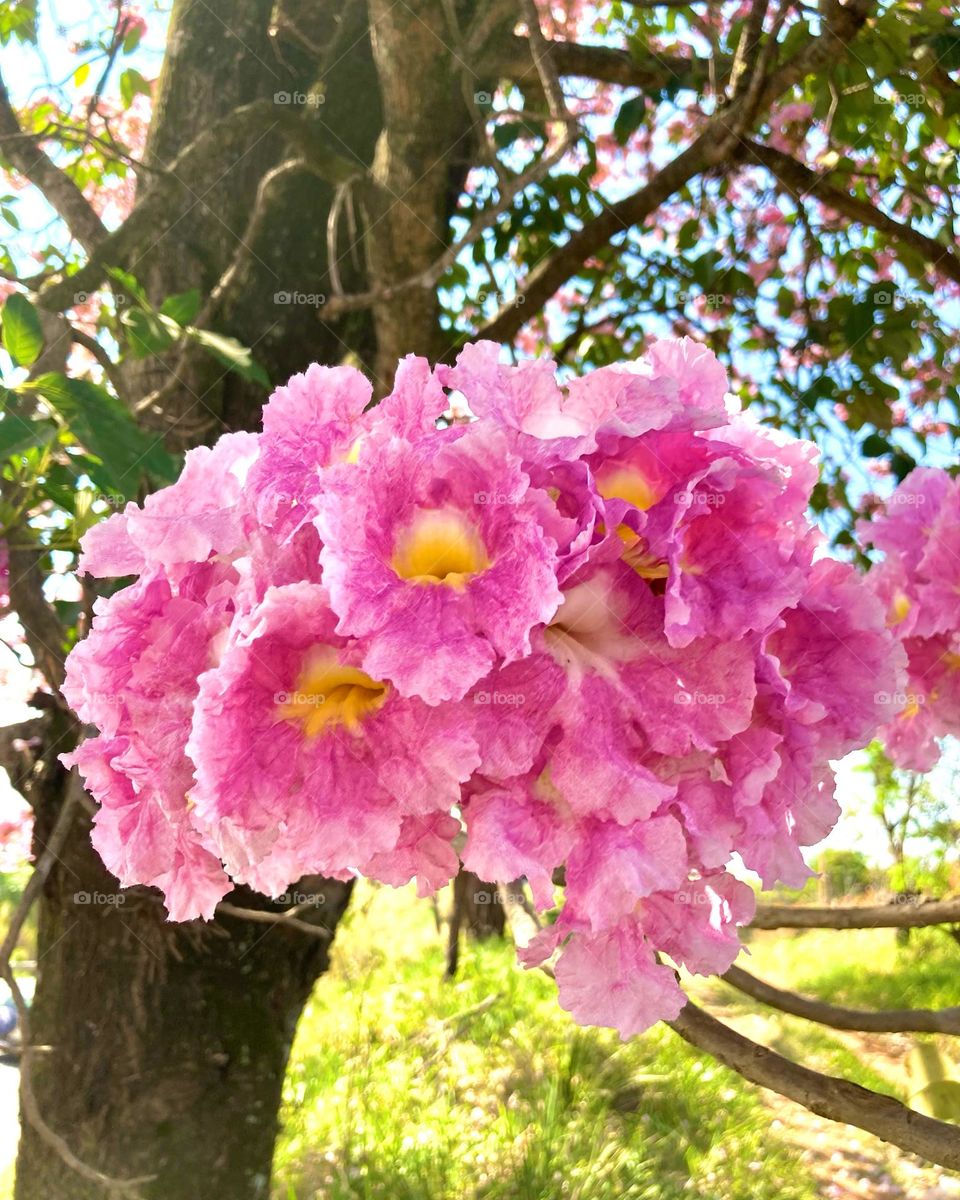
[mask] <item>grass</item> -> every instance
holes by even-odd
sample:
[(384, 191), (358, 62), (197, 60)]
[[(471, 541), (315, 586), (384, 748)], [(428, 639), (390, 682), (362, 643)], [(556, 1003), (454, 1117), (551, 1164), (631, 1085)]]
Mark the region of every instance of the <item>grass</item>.
[(337, 939), (333, 970), (319, 985), (299, 1029), (287, 1082), (283, 1132), (277, 1158), (276, 1200), (550, 1200), (672, 1200), (695, 1195), (706, 1200), (806, 1200), (816, 1194), (794, 1151), (777, 1141), (755, 1091), (662, 1029), (622, 1045), (611, 1031), (578, 1029), (557, 1005), (554, 984), (540, 973), (519, 971), (510, 945), (490, 943), (470, 946), (461, 961), (459, 980), (443, 981), (442, 951), (430, 908), (407, 893), (368, 888)]
[(908, 941), (901, 945), (894, 930), (814, 931), (792, 936), (786, 932), (756, 936), (750, 947), (754, 961), (743, 960), (744, 966), (777, 982), (839, 1005), (868, 1008), (942, 1008), (958, 1003), (957, 975), (960, 970), (960, 947), (941, 930), (912, 930)]

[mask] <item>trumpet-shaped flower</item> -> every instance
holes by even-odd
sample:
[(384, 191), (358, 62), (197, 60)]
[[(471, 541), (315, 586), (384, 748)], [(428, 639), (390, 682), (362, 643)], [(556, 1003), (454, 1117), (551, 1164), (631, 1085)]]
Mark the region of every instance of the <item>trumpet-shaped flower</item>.
[(430, 704), (459, 699), (499, 661), (515, 661), (530, 652), (530, 631), (553, 615), (561, 598), (556, 578), (557, 545), (539, 523), (540, 500), (499, 432), (470, 426), (438, 432), (434, 444), (372, 438), (363, 444), (357, 463), (333, 471), (317, 507), (316, 524), (324, 545), (319, 557), (340, 633), (365, 639), (363, 669), (393, 684), (403, 696), (420, 696)]
[(678, 1012), (685, 1001), (674, 971), (722, 972), (733, 962), (754, 895), (726, 869), (736, 854), (768, 884), (801, 885), (809, 873), (800, 850), (823, 837), (837, 817), (830, 762), (864, 743), (884, 721), (894, 748), (928, 762), (938, 733), (958, 729), (958, 486), (939, 474), (917, 473), (872, 532), (886, 558), (866, 588), (851, 566), (816, 557), (822, 542), (805, 515), (816, 472), (815, 450), (736, 411), (720, 363), (704, 348), (687, 339), (655, 342), (641, 360), (561, 381), (547, 362), (506, 365), (492, 343), (465, 347), (452, 368), (411, 356), (400, 363), (392, 393), (373, 408), (369, 383), (353, 368), (312, 366), (269, 397), (260, 433), (227, 435), (213, 447), (190, 452), (179, 482), (89, 531), (82, 566), (96, 573), (140, 578), (98, 605), (92, 633), (70, 655), (64, 692), (82, 720), (99, 728), (71, 757), (98, 802), (94, 843), (121, 883), (159, 886), (173, 919), (209, 916), (234, 883), (277, 896), (303, 875), (366, 876), (425, 895), (450, 881), (461, 863), (494, 883), (527, 880), (539, 908), (564, 907), (520, 954), (528, 966), (555, 955), (560, 1001), (580, 1022), (610, 1024), (626, 1037)]

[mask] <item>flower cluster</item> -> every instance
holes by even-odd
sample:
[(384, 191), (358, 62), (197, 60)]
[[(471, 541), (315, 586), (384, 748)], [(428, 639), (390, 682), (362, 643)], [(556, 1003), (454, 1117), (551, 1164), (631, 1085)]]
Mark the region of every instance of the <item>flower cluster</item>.
[(935, 738), (960, 734), (960, 479), (953, 479), (939, 469), (919, 468), (910, 473), (887, 501), (884, 512), (858, 524), (858, 535), (863, 546), (871, 545), (883, 553), (883, 560), (869, 572), (868, 580), (886, 610), (889, 627), (902, 641), (907, 657), (907, 681), (902, 693), (887, 697), (894, 707), (880, 735), (891, 757), (903, 768), (926, 772), (937, 763), (941, 751)]
[(752, 917), (753, 891), (726, 870), (734, 853), (765, 882), (800, 885), (808, 875), (799, 847), (819, 841), (837, 819), (829, 761), (866, 742), (886, 713), (876, 695), (897, 690), (902, 656), (878, 602), (850, 566), (824, 558), (804, 512), (816, 475), (814, 447), (764, 428), (736, 409), (715, 356), (688, 339), (655, 343), (644, 359), (559, 384), (550, 362), (504, 366), (493, 343), (468, 345), (451, 368), (410, 357), (400, 364), (393, 393), (373, 408), (367, 380), (355, 369), (312, 367), (270, 397), (260, 434), (234, 433), (189, 454), (180, 481), (89, 531), (82, 566), (96, 575), (140, 577), (98, 605), (92, 632), (70, 655), (66, 693), (82, 719), (100, 730), (71, 756), (98, 801), (96, 848), (121, 881), (161, 887), (173, 920), (209, 915), (235, 881), (275, 896), (303, 874), (365, 875), (396, 886), (415, 878), (423, 894), (446, 884), (463, 863), (486, 880), (528, 879), (539, 907), (551, 908), (562, 868), (564, 910), (522, 953), (528, 965), (556, 954), (561, 1003), (581, 1022), (614, 1025), (625, 1037), (679, 1011), (685, 1001), (666, 958), (695, 972), (723, 972), (739, 952), (736, 927)]

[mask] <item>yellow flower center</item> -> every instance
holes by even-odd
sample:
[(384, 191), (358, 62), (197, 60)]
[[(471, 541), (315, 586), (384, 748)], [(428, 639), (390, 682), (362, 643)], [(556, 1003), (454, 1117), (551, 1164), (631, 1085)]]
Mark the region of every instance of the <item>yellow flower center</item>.
[(619, 463), (610, 463), (601, 468), (597, 475), (597, 486), (601, 496), (605, 499), (621, 499), (641, 510), (650, 509), (661, 497), (660, 492), (638, 466)]
[(477, 531), (460, 511), (449, 509), (421, 509), (397, 541), (391, 562), (393, 569), (399, 577), (418, 584), (441, 584), (461, 590), (471, 577), (489, 567), (490, 563), (484, 544)]
[(898, 624), (904, 620), (911, 610), (911, 602), (904, 592), (898, 591), (893, 598), (887, 618), (887, 622), (888, 626), (893, 626)]
[(284, 720), (300, 722), (307, 737), (313, 738), (341, 725), (351, 732), (356, 732), (364, 718), (379, 710), (385, 702), (390, 689), (388, 684), (375, 680), (357, 668), (340, 664), (332, 647), (319, 647), (308, 656), (291, 692), (280, 694), (277, 715)]
[[(597, 475), (597, 487), (603, 499), (621, 499), (641, 510), (647, 510), (661, 499), (661, 495), (652, 482), (638, 466), (619, 463), (610, 463), (601, 468)], [(669, 569), (665, 561), (655, 558), (647, 552), (646, 541), (626, 524), (622, 522), (615, 531), (625, 547), (622, 557), (638, 574), (647, 579), (660, 579), (669, 577)]]
[(670, 570), (667, 562), (652, 555), (647, 549), (646, 540), (640, 538), (625, 525), (621, 525), (617, 531), (626, 548), (620, 557), (639, 575), (647, 580), (669, 578)]

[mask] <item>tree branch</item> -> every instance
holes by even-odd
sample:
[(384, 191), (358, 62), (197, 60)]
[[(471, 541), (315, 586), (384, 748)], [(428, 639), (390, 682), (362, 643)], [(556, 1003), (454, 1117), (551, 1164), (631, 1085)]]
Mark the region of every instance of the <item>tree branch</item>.
[(852, 1009), (833, 1005), (775, 987), (755, 977), (737, 966), (732, 966), (721, 978), (739, 991), (764, 1004), (791, 1015), (837, 1029), (880, 1033), (903, 1032), (922, 1032), (960, 1034), (960, 1006), (938, 1010), (912, 1009), (873, 1011)]
[(820, 174), (780, 150), (751, 141), (748, 145), (749, 155), (766, 168), (800, 202), (807, 196), (813, 196), (826, 205), (857, 223), (874, 229), (918, 251), (932, 268), (956, 282), (960, 282), (960, 257), (941, 243), (907, 224), (902, 223), (878, 209), (871, 203), (853, 196), (829, 180), (829, 173)]
[(325, 941), (330, 941), (334, 933), (326, 926), (309, 922), (302, 919), (302, 913), (315, 906), (309, 902), (283, 911), (259, 910), (235, 905), (222, 900), (217, 906), (217, 913), (248, 921), (287, 927)]
[(63, 683), (65, 655), (64, 648), (65, 633), (57, 614), (43, 593), (44, 574), (40, 566), (43, 549), (31, 545), (23, 546), (14, 542), (9, 544), (9, 589), (11, 606), (24, 630), (25, 639), (37, 666), (53, 690), (58, 691)]
[(602, 250), (618, 234), (646, 220), (661, 204), (698, 174), (720, 165), (727, 169), (741, 158), (748, 147), (740, 136), (743, 113), (765, 111), (777, 97), (839, 55), (860, 30), (873, 6), (873, 0), (851, 0), (850, 5), (830, 4), (822, 33), (805, 44), (787, 63), (771, 73), (751, 95), (738, 97), (711, 116), (693, 142), (638, 191), (611, 205), (576, 232), (561, 247), (532, 270), (514, 301), (504, 306), (496, 316), (478, 331), (476, 336), (502, 342), (509, 342), (532, 316), (537, 313), (590, 256)]
[(479, 338), (509, 342), (529, 319), (541, 310), (551, 298), (591, 255), (602, 249), (617, 235), (642, 222), (691, 179), (719, 159), (716, 153), (717, 141), (709, 138), (705, 132), (637, 191), (604, 209), (599, 215), (576, 232), (557, 250), (532, 270), (514, 300), (505, 305), (475, 336)]
[(755, 929), (778, 929), (782, 928), (823, 929), (916, 928), (960, 922), (960, 897), (941, 901), (912, 901), (884, 905), (841, 907), (821, 906), (759, 905), (749, 927)]
[(27, 799), (28, 782), (35, 766), (35, 756), (26, 748), (27, 744), (41, 740), (46, 730), (46, 722), (43, 717), (37, 717), (0, 728), (0, 765), (8, 774), (11, 785)]
[(5, 83), (0, 77), (0, 153), (9, 160), (15, 169), (39, 189), (45, 198), (64, 220), (73, 235), (89, 254), (108, 237), (108, 231), (73, 180), (49, 157), (35, 138), (23, 130), (9, 97)]
[(960, 1128), (953, 1124), (927, 1117), (907, 1107), (898, 1100), (847, 1081), (806, 1068), (741, 1035), (688, 1001), (678, 1018), (668, 1024), (685, 1041), (710, 1055), (751, 1082), (795, 1101), (820, 1116), (860, 1128), (902, 1149), (953, 1170), (960, 1169)]
[[(683, 87), (699, 93), (710, 80), (710, 62), (698, 57), (649, 52), (638, 58), (625, 48), (553, 39), (547, 42), (559, 76), (585, 78), (600, 83), (636, 88), (646, 93), (675, 92)], [(532, 85), (538, 91), (538, 82), (532, 61), (529, 38), (509, 32), (482, 49), (478, 75), (509, 79), (525, 88)], [(730, 69), (730, 59), (724, 58), (714, 61), (714, 70), (724, 77)]]

